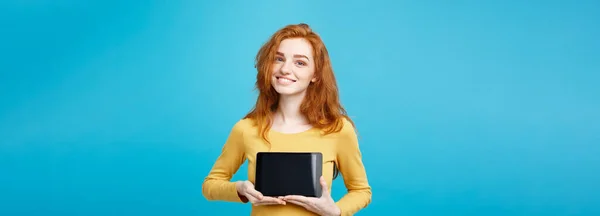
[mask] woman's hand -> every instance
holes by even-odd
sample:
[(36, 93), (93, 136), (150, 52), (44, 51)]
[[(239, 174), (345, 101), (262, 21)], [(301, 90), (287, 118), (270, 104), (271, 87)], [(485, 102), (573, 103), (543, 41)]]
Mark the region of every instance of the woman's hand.
[(251, 182), (246, 180), (247, 181), (240, 181), (236, 182), (236, 189), (239, 195), (240, 195), (248, 199), (249, 202), (256, 206), (261, 205), (275, 205), (280, 204), (284, 205), (287, 204), (283, 200), (272, 197), (263, 196), (260, 192), (255, 190), (254, 186)]
[(322, 195), (318, 198), (293, 195), (285, 196), (280, 198), (287, 202), (295, 204), (305, 208), (306, 209), (320, 215), (325, 216), (338, 216), (341, 214), (341, 210), (339, 208), (335, 203), (329, 192), (328, 188), (327, 183), (321, 175), (320, 181), (322, 188)]

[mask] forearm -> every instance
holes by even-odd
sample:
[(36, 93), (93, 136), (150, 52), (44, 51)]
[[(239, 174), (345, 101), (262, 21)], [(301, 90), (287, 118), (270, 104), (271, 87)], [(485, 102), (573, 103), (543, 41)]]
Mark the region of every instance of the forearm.
[(215, 162), (212, 168), (205, 179), (202, 185), (202, 195), (208, 200), (215, 200), (237, 202), (244, 202), (238, 195), (236, 188), (236, 182), (231, 181), (232, 177), (244, 162), (245, 158), (244, 146), (242, 133), (243, 129), (238, 122), (233, 128), (229, 136), (222, 149), (221, 153)]
[(361, 190), (356, 190), (350, 191), (345, 195), (338, 201), (337, 200), (336, 205), (340, 208), (341, 212), (340, 216), (354, 215), (360, 210), (367, 207), (371, 201), (372, 193), (370, 189), (365, 189)]
[(233, 182), (225, 180), (216, 179), (212, 179), (206, 178), (202, 186), (202, 192), (204, 197), (208, 200), (230, 201), (231, 202), (245, 202), (238, 194), (236, 187), (236, 182)]

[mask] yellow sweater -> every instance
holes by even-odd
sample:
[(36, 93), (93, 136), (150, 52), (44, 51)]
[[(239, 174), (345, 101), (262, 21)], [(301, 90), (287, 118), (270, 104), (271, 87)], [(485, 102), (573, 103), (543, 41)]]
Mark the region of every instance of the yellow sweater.
[[(278, 132), (271, 130), (268, 135), (271, 146), (262, 140), (256, 128), (250, 119), (244, 119), (237, 122), (233, 127), (223, 147), (220, 155), (203, 183), (202, 189), (204, 197), (208, 200), (213, 200), (237, 202), (243, 202), (237, 194), (235, 182), (230, 181), (232, 177), (246, 160), (248, 161), (248, 180), (253, 183), (255, 179), (255, 165), (256, 153), (272, 151), (283, 152), (321, 152), (323, 156), (323, 175), (331, 189), (333, 173), (333, 161), (337, 163), (348, 193), (336, 202), (343, 215), (352, 215), (368, 205), (371, 201), (371, 188), (367, 180), (367, 176), (364, 168), (356, 134), (350, 122), (345, 119), (343, 128), (340, 132), (323, 136), (318, 129), (311, 129), (300, 133), (288, 134)], [(251, 215), (261, 216), (265, 215), (283, 215), (288, 216), (317, 215), (301, 207), (289, 203), (285, 205), (252, 206)]]

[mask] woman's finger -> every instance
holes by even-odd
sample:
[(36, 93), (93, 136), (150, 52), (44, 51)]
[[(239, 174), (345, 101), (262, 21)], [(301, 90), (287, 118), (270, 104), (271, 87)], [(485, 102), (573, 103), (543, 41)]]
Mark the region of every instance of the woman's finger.
[(254, 204), (255, 206), (266, 205), (283, 205), (280, 203), (274, 202), (270, 202), (260, 201)]
[(257, 191), (253, 188), (252, 187), (248, 187), (246, 190), (246, 193), (254, 197), (259, 200), (263, 199), (264, 196), (258, 191)]
[(307, 209), (310, 207), (308, 207), (309, 205), (303, 202), (295, 200), (287, 200), (287, 202), (300, 206)]
[(275, 197), (271, 197), (269, 198), (276, 202), (282, 204), (286, 205), (284, 204), (286, 204), (285, 200), (276, 198)]
[(309, 203), (310, 201), (308, 197), (295, 195), (287, 195), (289, 196), (285, 196), (283, 199), (287, 201), (288, 200), (292, 200), (301, 202), (305, 203)]
[(259, 205), (274, 205), (281, 204), (285, 205), (286, 204), (285, 201), (271, 197), (263, 197), (263, 199), (262, 200), (258, 200), (256, 204)]
[(322, 175), (320, 178), (320, 182), (322, 189), (322, 196), (330, 196), (329, 192), (329, 188), (325, 179)]
[(244, 194), (246, 198), (247, 198), (250, 203), (254, 204), (258, 202), (259, 200), (253, 196), (246, 193), (247, 194)]
[(275, 203), (282, 204), (283, 202), (282, 200), (272, 197), (262, 197), (264, 198), (260, 201), (262, 202), (271, 203)]
[(254, 200), (262, 200), (254, 193), (250, 193), (252, 192), (245, 190), (247, 191), (244, 191), (243, 195), (246, 196), (246, 197), (249, 201)]

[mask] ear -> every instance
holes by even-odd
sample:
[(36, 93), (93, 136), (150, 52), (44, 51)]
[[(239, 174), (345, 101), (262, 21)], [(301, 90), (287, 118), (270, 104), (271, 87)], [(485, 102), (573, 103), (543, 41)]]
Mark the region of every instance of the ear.
[(313, 82), (313, 83), (317, 81), (317, 78), (315, 76), (312, 80), (311, 78), (311, 82)]

